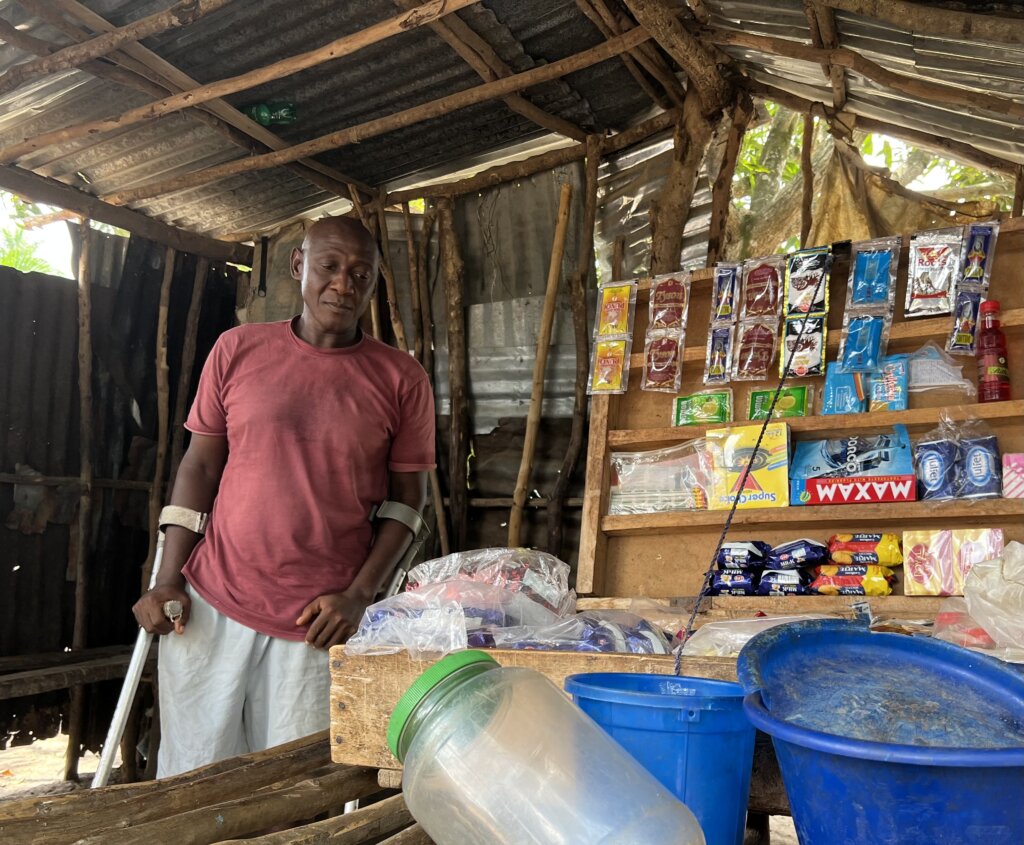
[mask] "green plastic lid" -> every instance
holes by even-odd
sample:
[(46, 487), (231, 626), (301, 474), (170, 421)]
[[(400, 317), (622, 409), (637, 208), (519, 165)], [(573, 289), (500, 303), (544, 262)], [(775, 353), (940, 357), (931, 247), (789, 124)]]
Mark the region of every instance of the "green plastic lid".
[(468, 650), (449, 654), (423, 672), (403, 695), (394, 708), (389, 723), (386, 736), (390, 750), (399, 760), (399, 741), (408, 719), (420, 703), (437, 685), (456, 672), (468, 666), (485, 663), (499, 665), (490, 655), (478, 650)]

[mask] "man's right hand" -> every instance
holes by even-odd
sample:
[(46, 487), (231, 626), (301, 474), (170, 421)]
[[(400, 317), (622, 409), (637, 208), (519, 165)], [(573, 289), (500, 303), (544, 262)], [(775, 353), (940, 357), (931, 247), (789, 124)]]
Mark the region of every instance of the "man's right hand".
[[(181, 587), (167, 584), (158, 585), (141, 596), (132, 609), (138, 624), (149, 633), (168, 634), (173, 630), (179, 634), (183, 633), (190, 614), (190, 597)], [(173, 624), (164, 614), (164, 604), (168, 601), (177, 601), (181, 603), (182, 612), (180, 618)]]

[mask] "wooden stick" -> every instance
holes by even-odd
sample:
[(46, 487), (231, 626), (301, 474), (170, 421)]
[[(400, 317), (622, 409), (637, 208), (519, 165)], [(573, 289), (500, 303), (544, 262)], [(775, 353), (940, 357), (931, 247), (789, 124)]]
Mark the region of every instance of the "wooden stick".
[[(586, 144), (580, 144), (544, 153), (527, 159), (493, 167), (467, 179), (398, 191), (388, 195), (387, 201), (389, 205), (412, 199), (450, 197), (472, 193), (507, 182), (520, 179), (583, 159), (586, 155)], [(671, 111), (662, 113), (627, 130), (602, 140), (602, 154), (606, 155), (623, 150), (673, 126), (678, 113)]]
[(805, 248), (812, 224), (812, 209), (814, 186), (814, 174), (812, 166), (812, 154), (814, 127), (814, 117), (808, 112), (803, 119), (803, 134), (801, 152), (802, 195), (801, 204), (801, 216), (800, 247)]
[(712, 205), (708, 241), (707, 266), (713, 266), (724, 254), (724, 241), (729, 213), (731, 208), (732, 185), (746, 129), (753, 114), (753, 104), (747, 94), (742, 94), (733, 110), (731, 123), (722, 162), (712, 189)]
[[(82, 480), (78, 477), (63, 476), (59, 477), (10, 473), (0, 473), (0, 483), (36, 486), (79, 486)], [(151, 482), (116, 479), (98, 479), (94, 478), (91, 483), (92, 488), (100, 488), (148, 492), (152, 487)]]
[(621, 235), (616, 237), (613, 243), (613, 253), (611, 262), (612, 280), (619, 280), (623, 279), (624, 267), (624, 260), (626, 241), (626, 237)]
[(679, 20), (675, 6), (667, 0), (624, 0), (626, 6), (640, 25), (653, 35), (662, 48), (685, 70), (700, 99), (700, 110), (705, 114), (711, 114), (720, 110), (728, 100), (729, 86), (718, 70), (715, 62), (704, 46)]
[(72, 689), (83, 684), (123, 677), (130, 657), (127, 653), (113, 656), (84, 660), (75, 664), (53, 666), (7, 674), (0, 676), (0, 700), (6, 700), (58, 690)]
[(437, 209), (431, 205), (426, 211), (421, 226), (420, 238), (417, 249), (417, 282), (419, 289), (420, 317), (422, 324), (423, 349), (422, 362), (432, 385), (434, 384), (433, 325), (432, 314), (432, 298), (428, 280), (428, 270), (427, 263), (432, 230), (437, 218)]
[(508, 546), (515, 548), (521, 545), (523, 510), (532, 468), (543, 403), (545, 370), (557, 302), (558, 288), (571, 208), (572, 186), (566, 182), (561, 188), (555, 231), (543, 308), (539, 330), (533, 374), (530, 404), (527, 417), (522, 456), (513, 497), (514, 501), (508, 524)]
[(382, 254), (381, 261), (381, 272), (384, 278), (387, 303), (392, 329), (395, 335), (397, 348), (404, 352), (409, 350), (397, 297), (397, 287), (391, 263), (390, 244), (387, 219), (382, 197), (377, 206), (379, 236)]
[[(75, 595), (72, 649), (77, 650), (85, 648), (87, 637), (89, 585), (88, 559), (91, 529), (93, 465), (92, 382), (91, 286), (90, 256), (91, 252), (91, 228), (88, 220), (83, 220), (80, 226), (80, 245), (78, 275), (78, 374), (80, 426), (79, 437), (80, 467), (79, 479), (80, 489), (77, 518), (77, 539), (75, 563)], [(71, 689), (68, 723), (68, 740), (64, 770), (64, 780), (77, 779), (79, 757), (84, 727), (84, 687), (76, 686)]]
[(72, 210), (88, 218), (126, 229), (143, 237), (174, 248), (206, 256), (215, 260), (228, 261), (252, 266), (252, 248), (241, 244), (231, 244), (173, 227), (128, 209), (112, 206), (91, 195), (56, 181), (13, 166), (0, 167), (0, 187), (31, 200)]
[(199, 257), (197, 261), (195, 274), (186, 321), (181, 363), (173, 421), (170, 472), (167, 490), (173, 491), (177, 472), (184, 453), (184, 424), (197, 346), (198, 325), (209, 267), (209, 262), (204, 258)]
[(438, 201), (438, 221), (441, 243), (447, 311), (446, 320), (448, 344), (450, 415), (449, 464), (449, 489), (454, 551), (465, 550), (468, 526), (467, 522), (469, 427), (467, 388), (467, 349), (465, 331), (465, 315), (463, 303), (464, 265), (460, 255), (455, 231), (453, 201), (447, 197)]
[(569, 443), (548, 503), (547, 514), (547, 551), (557, 557), (561, 556), (563, 541), (563, 519), (566, 499), (583, 445), (587, 406), (587, 386), (589, 374), (589, 331), (586, 304), (586, 292), (594, 261), (594, 233), (596, 218), (597, 196), (601, 141), (599, 136), (592, 135), (588, 140), (583, 222), (580, 233), (579, 258), (576, 270), (568, 279), (569, 302), (573, 320), (575, 360), (574, 401)]
[(0, 94), (13, 90), (25, 81), (34, 77), (75, 68), (87, 61), (106, 55), (126, 43), (138, 41), (167, 30), (184, 26), (228, 4), (232, 0), (180, 0), (174, 6), (95, 37), (88, 41), (68, 46), (50, 55), (16, 65), (0, 76)]
[[(364, 29), (334, 40), (322, 47), (292, 56), (240, 75), (193, 87), (151, 103), (125, 111), (116, 117), (82, 122), (46, 133), (0, 150), (0, 162), (10, 162), (41, 148), (85, 137), (91, 137), (150, 120), (258, 86), (355, 53), (366, 47), (433, 21), (458, 9), (474, 4), (480, 0), (430, 0), (424, 4), (411, 6), (410, 10)], [(188, 3), (199, 2), (210, 3), (214, 0), (184, 0)], [(4, 90), (0, 76), (0, 94)], [(220, 5), (230, 0), (216, 0)], [(74, 44), (69, 50), (84, 46)]]
[[(818, 23), (824, 48), (834, 49), (840, 47), (839, 37), (833, 10), (818, 0), (813, 0), (813, 15)], [(833, 90), (833, 106), (837, 111), (843, 109), (847, 101), (846, 73), (842, 67), (831, 63), (828, 67), (828, 74)]]
[(646, 31), (638, 26), (623, 35), (605, 42), (594, 48), (518, 74), (474, 87), (448, 96), (267, 154), (244, 158), (170, 179), (153, 181), (136, 188), (116, 193), (104, 199), (115, 206), (219, 180), (228, 176), (267, 169), (323, 152), (340, 148), (473, 105), (495, 99), (558, 78), (594, 65), (613, 57), (650, 38)]
[(408, 202), (402, 202), (402, 208), (403, 220), (406, 238), (406, 245), (412, 318), (413, 340), (413, 353), (416, 360), (422, 363), (423, 357), (423, 332), (418, 274), (418, 264), (410, 210)]
[(903, 30), (908, 29), (915, 33), (925, 33), (944, 36), (959, 41), (985, 41), (999, 43), (1024, 44), (1024, 29), (1019, 18), (998, 16), (986, 13), (982, 14), (903, 0), (824, 0), (825, 4), (838, 10), (887, 22)]
[(786, 39), (731, 30), (705, 28), (700, 31), (701, 37), (719, 45), (740, 46), (773, 54), (816, 63), (823, 62), (850, 69), (887, 88), (913, 97), (965, 109), (972, 114), (982, 110), (1017, 118), (1024, 118), (1024, 105), (1008, 98), (983, 92), (964, 89), (916, 77), (910, 77), (891, 71), (848, 48), (819, 49)]
[(175, 267), (176, 251), (168, 247), (165, 252), (163, 273), (157, 317), (155, 367), (156, 371), (158, 426), (153, 486), (149, 497), (149, 552), (143, 569), (141, 589), (144, 593), (148, 586), (156, 549), (159, 515), (163, 502), (164, 483), (169, 421), (169, 371), (167, 359), (167, 328), (170, 293)]
[(405, 830), (387, 839), (382, 841), (380, 845), (434, 845), (433, 841), (420, 826), (419, 824), (415, 824)]
[(1011, 210), (1011, 217), (1020, 217), (1024, 211), (1024, 165), (1018, 165), (1016, 172), (1015, 183), (1015, 188)]

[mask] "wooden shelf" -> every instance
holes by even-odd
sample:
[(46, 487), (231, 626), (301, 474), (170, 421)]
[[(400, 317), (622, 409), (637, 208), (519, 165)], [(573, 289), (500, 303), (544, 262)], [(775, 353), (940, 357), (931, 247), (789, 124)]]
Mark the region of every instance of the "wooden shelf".
[[(861, 432), (890, 427), (897, 424), (903, 424), (913, 431), (922, 431), (935, 426), (942, 411), (956, 421), (972, 417), (987, 421), (1014, 419), (1024, 421), (1024, 399), (1001, 402), (965, 405), (942, 408), (924, 408), (901, 411), (887, 411), (841, 415), (794, 417), (777, 420), (789, 424), (791, 432), (812, 432), (823, 439), (852, 432)], [(684, 426), (660, 428), (609, 430), (608, 435), (609, 448), (621, 450), (651, 448), (680, 443), (702, 437), (710, 429), (733, 428), (760, 424), (758, 420), (701, 426)]]
[[(732, 526), (765, 525), (857, 524), (873, 526), (880, 523), (923, 521), (942, 521), (956, 519), (1024, 518), (1024, 499), (991, 499), (944, 502), (915, 502), (850, 505), (796, 506), (779, 508), (737, 509)], [(600, 528), (604, 534), (617, 536), (666, 534), (723, 525), (728, 514), (728, 510), (701, 510), (680, 512), (616, 515), (606, 515), (601, 519)]]
[[(706, 599), (706, 610), (701, 612), (701, 616), (727, 618), (731, 616), (744, 617), (760, 611), (770, 614), (803, 613), (833, 613), (852, 614), (852, 605), (866, 600), (874, 610), (890, 613), (919, 613), (925, 616), (935, 615), (945, 597), (892, 595), (882, 597), (809, 595), (805, 596), (716, 596)], [(691, 610), (694, 597), (685, 597), (676, 599), (651, 597), (625, 598), (614, 597), (579, 597), (576, 610), (618, 610), (629, 611), (635, 608), (634, 602), (654, 602), (668, 606), (672, 612), (687, 613)]]

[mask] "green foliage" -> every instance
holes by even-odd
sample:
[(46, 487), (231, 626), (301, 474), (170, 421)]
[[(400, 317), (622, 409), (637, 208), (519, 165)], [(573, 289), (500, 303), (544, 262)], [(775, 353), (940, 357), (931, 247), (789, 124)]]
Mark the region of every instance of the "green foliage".
[(54, 269), (43, 259), (38, 254), (38, 247), (26, 239), (24, 230), (20, 226), (16, 226), (0, 233), (0, 265), (12, 267), (23, 272), (37, 272), (54, 274)]

